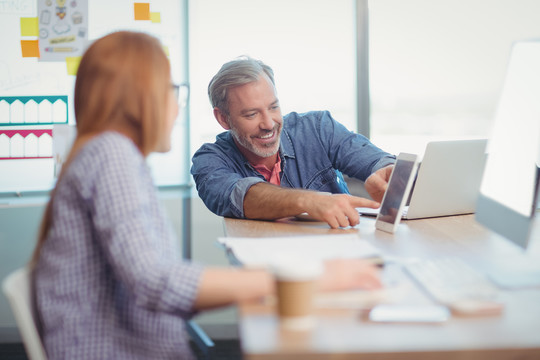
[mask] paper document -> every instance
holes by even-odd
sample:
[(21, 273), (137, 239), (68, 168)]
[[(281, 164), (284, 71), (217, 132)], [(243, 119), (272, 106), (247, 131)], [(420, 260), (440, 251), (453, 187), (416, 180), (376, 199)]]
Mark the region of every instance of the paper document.
[(245, 266), (260, 266), (265, 267), (285, 257), (297, 257), (301, 259), (323, 260), (341, 258), (365, 258), (378, 257), (381, 255), (380, 251), (368, 242), (359, 238), (357, 234), (345, 234), (343, 235), (318, 235), (286, 237), (254, 238), (246, 238), (228, 237), (218, 238), (219, 242), (233, 253), (236, 258)]

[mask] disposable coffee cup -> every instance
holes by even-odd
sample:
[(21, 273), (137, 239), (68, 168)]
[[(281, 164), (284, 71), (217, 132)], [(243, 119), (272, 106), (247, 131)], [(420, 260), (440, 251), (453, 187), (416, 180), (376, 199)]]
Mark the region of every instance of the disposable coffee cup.
[(315, 320), (313, 314), (313, 305), (317, 282), (322, 273), (323, 267), (320, 262), (313, 261), (308, 261), (288, 260), (275, 263), (272, 268), (276, 283), (277, 299), (277, 310), (281, 323), (288, 328), (299, 329), (307, 329), (313, 326)]

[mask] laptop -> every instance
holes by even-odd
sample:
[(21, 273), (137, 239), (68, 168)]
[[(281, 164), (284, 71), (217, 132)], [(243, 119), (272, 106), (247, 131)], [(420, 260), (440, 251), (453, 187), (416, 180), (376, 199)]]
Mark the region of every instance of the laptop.
[[(402, 219), (414, 219), (474, 213), (480, 185), (486, 160), (486, 149), (487, 139), (470, 140), (436, 141), (428, 143), (413, 186), (408, 204), (403, 210)], [(358, 208), (359, 212), (364, 215), (376, 216), (379, 209)]]

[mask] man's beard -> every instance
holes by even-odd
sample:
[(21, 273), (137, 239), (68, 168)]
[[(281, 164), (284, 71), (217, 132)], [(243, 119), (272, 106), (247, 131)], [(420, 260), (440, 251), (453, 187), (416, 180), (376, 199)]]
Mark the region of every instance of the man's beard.
[(241, 145), (246, 149), (250, 151), (256, 155), (263, 158), (269, 157), (274, 155), (279, 151), (280, 132), (281, 130), (279, 124), (267, 133), (276, 132), (276, 137), (275, 142), (261, 148), (252, 143), (248, 137), (242, 136), (240, 135), (235, 127), (231, 126), (230, 131), (237, 143)]

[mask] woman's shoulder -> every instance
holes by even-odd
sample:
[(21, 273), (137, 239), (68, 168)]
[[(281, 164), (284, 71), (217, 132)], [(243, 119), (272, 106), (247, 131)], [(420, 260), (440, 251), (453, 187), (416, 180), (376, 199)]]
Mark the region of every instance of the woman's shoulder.
[(95, 136), (86, 143), (81, 151), (89, 152), (95, 155), (100, 154), (106, 155), (106, 157), (128, 155), (141, 155), (139, 151), (131, 139), (124, 135), (113, 131), (107, 131)]
[(131, 139), (117, 132), (108, 131), (95, 136), (86, 142), (76, 156), (78, 159), (96, 160), (108, 162), (111, 161), (130, 161), (138, 158), (142, 158), (142, 155)]
[(97, 171), (104, 171), (121, 168), (138, 167), (145, 163), (142, 155), (131, 139), (119, 133), (110, 131), (112, 132), (105, 132), (95, 136), (87, 141), (78, 152), (73, 159), (68, 172), (76, 176), (88, 177)]

